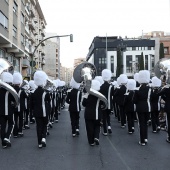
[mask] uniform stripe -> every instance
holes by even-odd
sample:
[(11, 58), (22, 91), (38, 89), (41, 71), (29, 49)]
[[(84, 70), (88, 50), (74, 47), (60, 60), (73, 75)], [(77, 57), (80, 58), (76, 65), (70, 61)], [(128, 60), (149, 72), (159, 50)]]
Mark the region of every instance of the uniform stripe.
[(42, 103), (43, 113), (43, 117), (46, 117), (46, 113), (45, 102), (45, 98), (46, 92), (44, 92), (42, 96)]
[(27, 98), (25, 98), (25, 107), (27, 110)]
[(98, 98), (96, 106), (96, 120), (98, 120), (98, 114), (99, 102), (100, 101), (99, 98)]
[(8, 100), (9, 92), (7, 91), (5, 95), (5, 115), (8, 115)]
[(151, 91), (151, 87), (148, 92), (148, 96), (147, 100), (148, 106), (148, 112), (152, 112), (151, 111), (150, 99)]
[(79, 99), (80, 91), (78, 91), (77, 96), (77, 111), (80, 111), (79, 104)]
[[(18, 95), (20, 99), (21, 92), (23, 91), (19, 90)], [(19, 101), (18, 109), (19, 113), (21, 109), (20, 107), (20, 103)]]
[(112, 86), (109, 86), (108, 95), (108, 109), (111, 109), (110, 100), (110, 95)]
[(160, 111), (160, 104), (161, 96), (159, 96), (158, 103), (158, 111)]

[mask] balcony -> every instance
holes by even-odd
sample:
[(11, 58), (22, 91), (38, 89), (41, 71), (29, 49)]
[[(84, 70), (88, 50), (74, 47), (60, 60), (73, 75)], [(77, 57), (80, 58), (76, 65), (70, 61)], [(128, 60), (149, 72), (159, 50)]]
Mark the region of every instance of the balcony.
[(41, 34), (44, 38), (45, 37), (45, 33), (44, 30), (41, 30)]
[(45, 65), (45, 59), (42, 60), (42, 65)]
[(35, 6), (36, 5), (36, 1), (34, 0), (30, 0), (33, 5)]
[(35, 43), (35, 38), (34, 34), (30, 31), (30, 35), (29, 40), (33, 43)]
[(38, 19), (36, 18), (33, 19), (35, 23), (38, 23)]
[(34, 6), (32, 5), (30, 5), (30, 16), (33, 18), (36, 16)]
[(26, 10), (25, 14), (26, 12), (27, 16), (30, 16), (29, 8), (27, 4), (25, 7), (25, 12)]
[(32, 19), (30, 22), (29, 20), (29, 25), (30, 29), (35, 30), (36, 30), (34, 21)]
[(25, 32), (29, 35), (30, 34), (29, 27), (26, 23), (25, 28)]
[(41, 20), (41, 24), (43, 29), (45, 29), (45, 24), (44, 20)]

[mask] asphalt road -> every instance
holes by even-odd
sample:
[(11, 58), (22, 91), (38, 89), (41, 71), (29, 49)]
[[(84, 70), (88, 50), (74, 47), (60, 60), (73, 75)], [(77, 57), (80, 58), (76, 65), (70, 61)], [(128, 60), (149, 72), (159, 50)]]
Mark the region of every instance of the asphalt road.
[(80, 125), (80, 136), (72, 138), (69, 114), (66, 106), (59, 117), (59, 122), (53, 124), (53, 128), (50, 130), (50, 134), (47, 138), (47, 147), (45, 148), (39, 149), (37, 145), (37, 139), (36, 135), (35, 124), (29, 126), (32, 128), (28, 130), (24, 130), (24, 137), (15, 139), (16, 138), (11, 137), (12, 148), (2, 149), (0, 147), (0, 170), (170, 170), (170, 144), (166, 142), (166, 131), (161, 131), (157, 134), (152, 133), (151, 127), (149, 127), (149, 131), (148, 144), (145, 146), (141, 146), (138, 144), (139, 138), (139, 134), (137, 126), (137, 123), (135, 123), (135, 133), (131, 135), (127, 134), (127, 129), (122, 129), (113, 114), (111, 117), (112, 127), (113, 134), (106, 136), (100, 135), (100, 145), (92, 147), (88, 145), (83, 115), (83, 111), (81, 112)]

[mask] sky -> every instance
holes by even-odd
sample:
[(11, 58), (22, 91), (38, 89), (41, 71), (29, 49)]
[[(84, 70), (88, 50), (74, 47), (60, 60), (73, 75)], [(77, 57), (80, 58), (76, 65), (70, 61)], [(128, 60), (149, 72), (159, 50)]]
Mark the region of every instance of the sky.
[(60, 38), (60, 59), (62, 66), (69, 67), (73, 67), (74, 58), (85, 57), (87, 56), (89, 48), (95, 36), (121, 36), (123, 39), (126, 35), (129, 38), (141, 36), (143, 30), (143, 33), (154, 31), (161, 31), (170, 32), (170, 0), (39, 0), (40, 5), (42, 9), (47, 24), (45, 32), (49, 33), (55, 33), (58, 35), (66, 35), (73, 34), (73, 41), (71, 44), (69, 37)]

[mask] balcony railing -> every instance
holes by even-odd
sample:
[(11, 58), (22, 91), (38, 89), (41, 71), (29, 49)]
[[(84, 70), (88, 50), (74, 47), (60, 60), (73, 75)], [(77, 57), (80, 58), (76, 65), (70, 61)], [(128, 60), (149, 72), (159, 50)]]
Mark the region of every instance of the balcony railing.
[(30, 21), (29, 22), (29, 26), (32, 30), (36, 30), (35, 26), (36, 28), (34, 21), (32, 20)]
[(31, 17), (35, 17), (36, 16), (34, 6), (32, 5), (30, 5), (30, 15)]
[(27, 4), (25, 7), (26, 14), (29, 16), (30, 14)]

